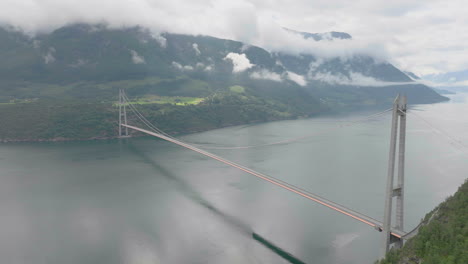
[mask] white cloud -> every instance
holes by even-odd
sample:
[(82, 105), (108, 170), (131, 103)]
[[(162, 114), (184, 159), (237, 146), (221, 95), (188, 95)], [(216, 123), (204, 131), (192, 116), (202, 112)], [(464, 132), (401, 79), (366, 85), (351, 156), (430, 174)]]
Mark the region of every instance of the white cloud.
[(430, 87), (437, 87), (441, 88), (446, 87), (468, 87), (468, 80), (461, 81), (455, 82), (438, 82), (426, 80), (419, 80), (419, 82), (424, 84)]
[[(243, 41), (251, 44), (263, 46), (273, 51), (280, 50), (291, 52), (309, 52), (321, 57), (342, 56), (358, 53), (364, 53), (388, 59), (401, 68), (422, 75), (468, 69), (468, 31), (463, 29), (468, 28), (468, 20), (466, 14), (466, 0), (398, 0), (390, 1), (363, 0), (359, 1), (337, 0), (296, 0), (293, 5), (289, 0), (237, 0), (190, 0), (99, 0), (2, 0), (0, 4), (0, 24), (11, 24), (30, 33), (49, 31), (70, 23), (105, 23), (112, 28), (129, 27), (137, 25), (149, 28), (163, 48), (167, 45), (160, 32), (168, 31), (177, 33), (202, 34)], [(280, 29), (284, 27), (311, 32), (342, 31), (350, 33), (354, 40), (312, 42), (303, 40)]]
[(315, 61), (311, 63), (310, 62), (309, 68), (309, 72), (315, 72), (318, 68), (318, 67), (324, 63), (324, 60), (321, 58), (320, 58)]
[(235, 73), (244, 71), (254, 66), (254, 64), (251, 64), (250, 61), (245, 54), (234, 53), (230, 52), (232, 53), (227, 54), (225, 58), (223, 59), (228, 60), (229, 60), (232, 62), (233, 66), (233, 72), (235, 72)]
[(201, 53), (199, 49), (198, 48), (198, 44), (197, 43), (193, 43), (192, 46), (193, 50), (195, 50), (195, 55), (196, 53), (198, 57)]
[(253, 47), (249, 44), (243, 43), (242, 48), (241, 46), (241, 51), (244, 52), (245, 52), (251, 47)]
[(172, 67), (177, 68), (175, 69), (183, 70), (183, 66), (181, 64), (174, 61), (172, 63)]
[(48, 51), (46, 55), (43, 56), (44, 62), (45, 64), (49, 64), (55, 62), (56, 60), (53, 54), (55, 53), (55, 48), (51, 47)]
[(214, 65), (206, 65), (200, 62), (197, 62), (195, 68), (198, 70), (202, 70), (208, 72), (213, 70), (214, 69)]
[(307, 82), (304, 76), (288, 71), (287, 74), (288, 79), (289, 79), (294, 82), (301, 86), (303, 86), (307, 85)]
[(197, 56), (199, 56), (201, 53), (198, 47), (198, 44), (197, 43), (193, 43), (192, 46)]
[(308, 77), (311, 80), (324, 82), (329, 84), (338, 85), (365, 86), (371, 86), (375, 87), (395, 85), (399, 85), (416, 84), (416, 82), (387, 82), (375, 79), (375, 78), (363, 75), (363, 74), (355, 72), (350, 72), (349, 76), (339, 73), (333, 74), (329, 72), (309, 72)]
[(190, 71), (194, 70), (194, 67), (189, 65), (181, 65), (180, 63), (173, 61), (172, 63), (172, 67), (177, 68), (175, 69)]
[(262, 79), (275, 81), (280, 82), (282, 81), (281, 75), (277, 73), (268, 71), (269, 70), (263, 69), (262, 70), (253, 72), (250, 74), (250, 78), (257, 79)]
[(372, 77), (366, 76), (360, 73), (354, 72), (350, 72), (350, 78), (352, 85), (363, 86), (381, 86), (398, 85), (402, 85), (415, 84), (415, 82), (391, 82), (383, 81), (376, 79)]
[(167, 39), (160, 34), (158, 33), (151, 33), (151, 37), (157, 41), (159, 45), (163, 48), (166, 48), (167, 46)]
[(289, 53), (294, 55), (305, 54), (312, 54), (319, 58), (329, 58), (340, 57), (344, 59), (351, 58), (357, 54), (364, 54), (373, 56), (380, 59), (387, 59), (389, 56), (385, 46), (382, 42), (384, 40), (377, 38), (365, 38), (343, 39), (325, 39), (321, 41), (316, 41), (311, 38), (305, 39), (302, 35), (286, 30), (279, 24), (271, 18), (265, 18), (258, 22), (261, 34), (251, 43), (264, 48), (270, 51)]
[(259, 17), (257, 11), (256, 5), (250, 1), (240, 0), (235, 1), (217, 1), (218, 6), (219, 10), (224, 14), (225, 18), (223, 19), (226, 27), (232, 38), (243, 41), (247, 43), (253, 43), (258, 36), (259, 33), (258, 22)]
[(144, 64), (146, 63), (144, 57), (140, 56), (136, 51), (132, 50), (130, 50), (132, 62), (135, 64)]

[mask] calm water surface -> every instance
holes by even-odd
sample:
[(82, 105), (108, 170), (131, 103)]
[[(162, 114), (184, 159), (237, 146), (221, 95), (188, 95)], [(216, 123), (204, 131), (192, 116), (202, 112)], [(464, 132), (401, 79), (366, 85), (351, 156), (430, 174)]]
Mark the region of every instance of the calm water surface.
[[(290, 263), (251, 236), (254, 232), (306, 263), (371, 263), (379, 257), (381, 233), (361, 223), (234, 169), (166, 142), (148, 138), (92, 142), (0, 144), (0, 263), (19, 264), (79, 264), (215, 263)], [(313, 133), (317, 135), (293, 143), (259, 148), (238, 150), (211, 150), (223, 157), (297, 185), (375, 218), (382, 219), (388, 154), (390, 115), (383, 116), (355, 126), (337, 125), (337, 119), (358, 119), (370, 113), (346, 116), (275, 122), (250, 126), (240, 126), (184, 136), (183, 140), (215, 146), (235, 146), (263, 144)], [(468, 100), (467, 94), (457, 94), (447, 103), (414, 106), (412, 111), (441, 130), (435, 130), (422, 120), (410, 113), (408, 117), (406, 184), (406, 230), (413, 228), (425, 214), (455, 191), (468, 175), (468, 164)]]

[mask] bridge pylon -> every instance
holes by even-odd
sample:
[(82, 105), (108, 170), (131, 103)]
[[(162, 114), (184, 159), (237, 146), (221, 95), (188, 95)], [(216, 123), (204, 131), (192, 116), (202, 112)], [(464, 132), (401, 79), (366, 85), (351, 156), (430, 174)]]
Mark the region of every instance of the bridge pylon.
[(128, 127), (121, 125), (127, 125), (126, 103), (125, 96), (125, 92), (123, 89), (119, 89), (119, 120), (118, 137), (120, 138), (127, 137), (129, 136), (128, 131)]
[[(383, 254), (385, 255), (390, 248), (391, 243), (396, 248), (403, 246), (403, 238), (399, 238), (391, 235), (392, 221), (392, 206), (393, 198), (396, 198), (395, 219), (395, 224), (394, 228), (403, 232), (404, 226), (404, 175), (405, 153), (406, 120), (407, 100), (406, 96), (398, 95), (395, 100), (393, 106), (393, 110), (391, 132), (389, 158), (388, 163), (387, 180), (383, 226), (383, 231), (384, 235), (383, 240)], [(397, 137), (398, 135), (398, 158), (397, 181), (395, 185), (394, 181), (395, 167), (396, 161)]]

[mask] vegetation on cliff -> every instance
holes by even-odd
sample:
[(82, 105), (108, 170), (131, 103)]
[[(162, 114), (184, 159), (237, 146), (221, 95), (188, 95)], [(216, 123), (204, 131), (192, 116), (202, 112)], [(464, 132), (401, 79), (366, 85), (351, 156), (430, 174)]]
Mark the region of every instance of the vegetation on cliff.
[[(294, 95), (280, 95), (284, 100), (277, 99), (270, 97), (261, 97), (245, 88), (239, 86), (231, 89), (220, 90), (210, 96), (195, 101), (185, 101), (176, 97), (164, 97), (165, 102), (159, 98), (155, 101), (146, 101), (130, 90), (129, 95), (133, 105), (147, 118), (161, 129), (171, 134), (188, 133), (241, 124), (286, 119), (317, 114), (325, 110), (324, 106), (317, 103), (308, 103), (313, 99)], [(44, 100), (24, 101), (0, 104), (0, 141), (30, 141), (95, 139), (116, 137), (118, 128), (118, 109), (116, 101), (78, 100)], [(145, 127), (128, 107), (129, 124)]]
[(448, 198), (431, 212), (427, 214), (423, 222), (428, 222), (419, 229), (418, 235), (409, 240), (402, 249), (392, 250), (388, 253), (385, 259), (377, 263), (382, 264), (390, 264), (397, 263), (414, 264), (418, 263), (429, 264), (464, 264), (468, 263), (468, 180), (463, 183), (454, 195)]
[[(158, 123), (166, 132), (179, 133), (199, 131), (225, 126), (314, 115), (329, 109), (340, 111), (367, 108), (382, 108), (391, 105), (397, 93), (406, 93), (411, 104), (440, 102), (446, 99), (424, 85), (414, 83), (405, 74), (389, 63), (364, 55), (353, 56), (343, 62), (339, 57), (323, 61), (309, 54), (293, 55), (273, 52), (245, 43), (206, 36), (198, 36), (163, 33), (156, 35), (141, 27), (121, 28), (108, 28), (104, 25), (75, 24), (62, 27), (52, 32), (30, 36), (8, 27), (0, 27), (0, 141), (51, 140), (105, 138), (115, 137), (117, 129), (117, 111), (115, 104), (119, 88), (125, 89), (132, 102), (136, 103), (147, 118)], [(356, 73), (386, 86), (357, 86), (351, 80)], [(314, 78), (326, 74), (348, 80), (341, 84)], [(336, 38), (349, 38), (348, 34), (332, 33)], [(306, 35), (316, 40), (319, 35)]]

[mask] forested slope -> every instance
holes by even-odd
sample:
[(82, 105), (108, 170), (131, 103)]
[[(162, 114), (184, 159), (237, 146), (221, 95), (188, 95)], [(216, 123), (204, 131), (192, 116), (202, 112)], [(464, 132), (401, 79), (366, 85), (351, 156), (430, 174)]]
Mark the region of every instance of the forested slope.
[(382, 264), (391, 264), (395, 263), (404, 264), (415, 264), (419, 263), (428, 264), (464, 264), (468, 263), (468, 181), (465, 181), (454, 195), (448, 198), (425, 217), (424, 222), (426, 222), (419, 230), (418, 235), (409, 240), (402, 249), (390, 251), (384, 260), (377, 263)]

